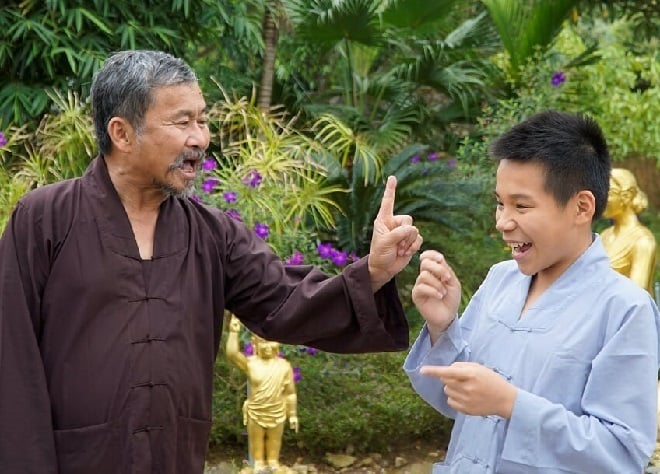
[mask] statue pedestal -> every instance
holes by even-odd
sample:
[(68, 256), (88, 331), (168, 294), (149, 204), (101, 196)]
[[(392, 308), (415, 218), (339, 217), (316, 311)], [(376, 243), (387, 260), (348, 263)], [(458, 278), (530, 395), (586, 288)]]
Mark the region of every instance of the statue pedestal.
[(293, 470), (286, 466), (281, 465), (278, 469), (273, 469), (268, 467), (255, 471), (253, 467), (245, 467), (240, 470), (238, 474), (294, 474)]

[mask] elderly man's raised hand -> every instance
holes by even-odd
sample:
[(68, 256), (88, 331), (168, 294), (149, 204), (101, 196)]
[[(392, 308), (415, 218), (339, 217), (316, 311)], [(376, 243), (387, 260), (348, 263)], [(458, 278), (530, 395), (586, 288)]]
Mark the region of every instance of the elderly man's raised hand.
[(412, 217), (407, 215), (394, 215), (394, 208), (396, 181), (395, 176), (389, 176), (379, 211), (375, 219), (368, 264), (373, 290), (377, 290), (405, 267), (409, 262), (413, 254), (420, 249), (423, 240), (417, 228), (412, 225)]

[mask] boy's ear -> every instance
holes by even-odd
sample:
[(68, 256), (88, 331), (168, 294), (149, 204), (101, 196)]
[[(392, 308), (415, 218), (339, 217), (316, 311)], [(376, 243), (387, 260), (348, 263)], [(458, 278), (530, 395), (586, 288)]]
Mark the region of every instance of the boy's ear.
[(577, 193), (575, 197), (576, 223), (581, 224), (591, 224), (595, 211), (595, 198), (592, 192), (587, 190), (582, 190)]

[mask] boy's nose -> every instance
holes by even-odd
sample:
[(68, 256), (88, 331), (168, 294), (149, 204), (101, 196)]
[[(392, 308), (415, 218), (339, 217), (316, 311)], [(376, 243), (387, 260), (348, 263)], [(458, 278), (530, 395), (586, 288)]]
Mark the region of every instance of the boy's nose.
[(496, 229), (501, 232), (510, 231), (514, 229), (516, 225), (514, 220), (510, 218), (503, 214), (496, 217)]

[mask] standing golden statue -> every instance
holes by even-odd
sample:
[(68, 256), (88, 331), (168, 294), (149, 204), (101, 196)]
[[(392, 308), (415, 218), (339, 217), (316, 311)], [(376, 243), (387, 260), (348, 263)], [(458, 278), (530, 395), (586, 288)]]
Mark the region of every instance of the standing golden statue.
[(247, 376), (248, 384), (248, 397), (243, 406), (243, 421), (247, 427), (249, 450), (253, 463), (252, 472), (286, 473), (290, 470), (278, 464), (285, 421), (289, 420), (290, 428), (298, 432), (297, 399), (291, 364), (286, 360), (279, 357), (279, 343), (266, 340), (254, 334), (250, 337), (255, 354), (247, 356), (239, 349), (239, 337), (241, 323), (233, 315), (230, 321), (228, 338), (226, 344), (226, 354), (229, 360), (240, 368)]
[[(647, 207), (648, 201), (644, 192), (638, 187), (635, 177), (630, 171), (620, 168), (613, 168), (610, 177), (610, 187), (606, 209), (603, 213), (604, 217), (612, 219), (613, 225), (605, 229), (601, 234), (601, 238), (613, 269), (626, 276), (654, 295), (654, 277), (656, 250), (656, 241), (653, 234), (639, 222), (637, 215)], [(658, 439), (660, 442), (660, 404), (658, 413)], [(660, 381), (658, 387), (658, 399), (660, 403)]]
[(609, 192), (607, 206), (604, 212), (604, 217), (612, 219), (613, 225), (605, 229), (601, 234), (602, 242), (608, 255), (613, 269), (626, 276), (654, 295), (654, 276), (656, 252), (656, 240), (651, 231), (639, 222), (637, 215), (647, 207), (648, 203), (646, 195), (637, 185), (636, 179), (630, 171), (620, 168), (614, 168), (611, 172)]

